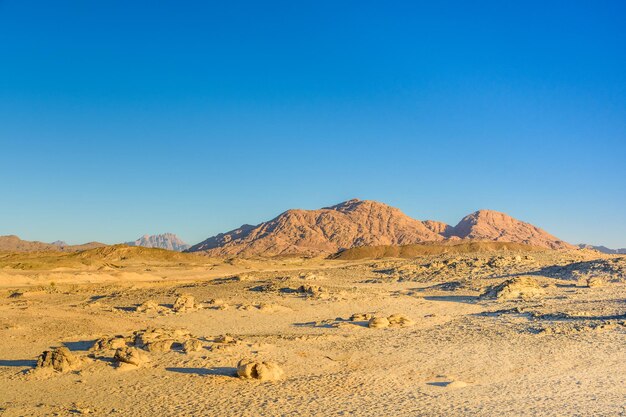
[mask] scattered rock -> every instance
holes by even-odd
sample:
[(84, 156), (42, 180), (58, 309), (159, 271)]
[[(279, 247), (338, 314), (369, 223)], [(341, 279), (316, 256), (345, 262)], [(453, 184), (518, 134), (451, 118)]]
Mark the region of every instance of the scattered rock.
[(259, 311), (266, 312), (266, 313), (279, 312), (290, 311), (291, 309), (287, 307), (275, 304), (267, 303), (260, 303), (257, 307)]
[(238, 342), (238, 340), (233, 337), (229, 335), (219, 335), (221, 336), (217, 336), (214, 340), (214, 343), (227, 344), (234, 344)]
[(174, 349), (181, 349), (185, 342), (190, 339), (196, 339), (188, 331), (180, 329), (154, 328), (149, 328), (147, 329), (134, 332), (132, 338), (134, 346), (140, 348), (153, 352), (168, 352)]
[(128, 340), (124, 336), (119, 335), (111, 337), (105, 337), (98, 339), (89, 350), (93, 352), (109, 350), (113, 350), (124, 347), (127, 345)]
[(148, 351), (153, 352), (169, 352), (171, 349), (172, 345), (174, 341), (170, 339), (170, 340), (165, 339), (167, 340), (160, 340), (154, 341), (147, 343), (146, 348)]
[(185, 312), (193, 309), (197, 307), (194, 296), (187, 294), (185, 294), (178, 297), (175, 302), (172, 309), (176, 312)]
[(206, 302), (206, 303), (209, 307), (208, 308), (220, 310), (224, 310), (229, 307), (228, 306), (228, 305), (224, 300), (220, 299), (211, 299)]
[(401, 314), (393, 314), (387, 318), (390, 327), (406, 327), (411, 326), (415, 324), (415, 322), (406, 316)]
[(187, 353), (200, 351), (201, 350), (203, 346), (201, 341), (197, 339), (187, 339), (183, 344), (183, 351)]
[(325, 279), (325, 276), (321, 274), (317, 274), (313, 272), (309, 272), (305, 273), (301, 273), (299, 276), (300, 279), (310, 281), (318, 280), (322, 280)]
[(250, 291), (259, 292), (264, 292), (271, 293), (280, 291), (280, 287), (275, 283), (266, 283), (249, 288)]
[(139, 312), (157, 312), (161, 310), (162, 308), (156, 301), (152, 300), (148, 300), (137, 306), (136, 311)]
[(490, 287), (487, 291), (482, 294), (480, 298), (488, 298), (500, 300), (500, 301), (516, 299), (531, 299), (542, 295), (546, 292), (539, 285), (534, 278), (527, 276), (521, 276), (505, 281), (498, 285)]
[(237, 367), (237, 375), (242, 378), (247, 379), (255, 379), (268, 381), (281, 379), (284, 375), (284, 371), (274, 362), (264, 362), (245, 360), (240, 360)]
[(114, 360), (119, 364), (123, 363), (133, 365), (138, 367), (150, 361), (147, 354), (142, 350), (134, 347), (125, 347), (117, 349), (114, 356)]
[(454, 388), (462, 388), (468, 386), (469, 384), (463, 381), (457, 380), (447, 383), (446, 388), (456, 389)]
[(57, 372), (64, 373), (74, 370), (79, 366), (81, 362), (80, 358), (76, 357), (67, 347), (60, 347), (49, 351), (44, 351), (39, 357), (37, 361), (36, 368), (47, 369), (51, 369)]
[(368, 321), (372, 319), (373, 315), (369, 313), (355, 313), (348, 319), (351, 321)]
[(599, 277), (592, 277), (588, 278), (586, 283), (587, 287), (592, 288), (597, 287), (601, 287), (605, 284), (603, 279)]
[(326, 295), (327, 295), (327, 291), (323, 287), (312, 285), (301, 285), (297, 290), (297, 292), (304, 294), (308, 296), (316, 297), (320, 297)]
[(368, 325), (369, 328), (385, 328), (389, 327), (390, 324), (388, 319), (384, 317), (374, 317), (369, 320)]

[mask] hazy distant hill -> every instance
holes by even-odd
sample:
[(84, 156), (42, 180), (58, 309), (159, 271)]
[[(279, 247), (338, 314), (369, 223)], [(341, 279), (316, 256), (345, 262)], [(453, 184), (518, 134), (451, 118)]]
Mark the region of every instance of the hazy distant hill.
[(132, 242), (125, 243), (130, 246), (138, 246), (152, 248), (158, 248), (176, 251), (183, 251), (191, 247), (174, 234), (170, 233), (163, 233), (165, 234), (151, 235), (145, 235), (138, 239)]
[(24, 252), (43, 251), (58, 251), (71, 252), (108, 246), (99, 242), (91, 242), (79, 245), (68, 245), (64, 242), (60, 241), (56, 241), (52, 243), (47, 243), (36, 241), (28, 241), (20, 239), (18, 236), (12, 235), (5, 236), (0, 236), (0, 250), (3, 251)]
[(214, 236), (190, 248), (190, 252), (203, 251), (212, 256), (230, 256), (234, 255), (249, 256), (259, 255), (268, 256), (292, 254), (315, 254), (333, 253), (343, 249), (364, 246), (404, 245), (430, 241), (441, 241), (447, 239), (461, 239), (520, 243), (554, 249), (575, 248), (537, 227), (515, 219), (503, 213), (487, 210), (481, 210), (467, 216), (454, 227), (441, 222), (416, 220), (404, 214), (398, 209), (379, 202), (353, 199), (331, 207), (314, 210), (288, 210), (274, 219), (256, 226), (246, 225), (232, 231)]
[(626, 248), (612, 249), (609, 248), (604, 246), (597, 246), (586, 244), (579, 244), (578, 247), (582, 249), (592, 249), (607, 254), (626, 254)]
[(158, 248), (131, 247), (122, 244), (77, 251), (16, 251), (0, 253), (0, 269), (5, 268), (27, 270), (42, 270), (60, 268), (86, 268), (94, 270), (116, 270), (126, 265), (140, 263), (144, 265), (165, 266), (183, 263), (189, 264), (206, 262), (206, 258), (192, 254), (181, 253)]

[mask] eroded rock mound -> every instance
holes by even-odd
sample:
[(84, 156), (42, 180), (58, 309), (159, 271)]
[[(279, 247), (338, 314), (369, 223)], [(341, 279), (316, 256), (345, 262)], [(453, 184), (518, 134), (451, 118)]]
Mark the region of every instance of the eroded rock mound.
[(373, 317), (373, 318), (369, 320), (368, 325), (369, 328), (385, 328), (389, 327), (390, 324), (388, 319), (384, 317)]
[(597, 287), (601, 287), (605, 284), (603, 279), (599, 277), (591, 277), (587, 279), (586, 283), (587, 287), (592, 288)]
[(90, 349), (91, 352), (94, 352), (110, 350), (115, 350), (119, 348), (125, 347), (130, 340), (126, 337), (119, 335), (111, 337), (105, 337), (98, 339)]
[(373, 315), (369, 313), (355, 313), (348, 319), (351, 321), (368, 321), (372, 319)]
[(387, 318), (390, 327), (406, 327), (411, 326), (415, 324), (415, 322), (406, 316), (402, 314), (393, 314)]
[(487, 291), (482, 294), (480, 298), (496, 299), (501, 301), (517, 299), (530, 299), (542, 296), (545, 292), (533, 277), (525, 276), (521, 276), (505, 281), (498, 285), (490, 287)]
[(314, 285), (301, 285), (297, 290), (298, 293), (305, 294), (306, 296), (317, 297), (324, 297), (328, 295), (328, 293), (326, 289), (322, 287)]
[(181, 345), (186, 341), (192, 337), (189, 331), (178, 329), (154, 328), (149, 328), (147, 329), (134, 332), (133, 337), (134, 341), (133, 344), (137, 347), (145, 349), (152, 352), (166, 352), (170, 351), (175, 343)]
[(76, 357), (67, 347), (60, 347), (49, 351), (44, 351), (39, 357), (37, 361), (36, 368), (43, 369), (50, 369), (61, 373), (65, 373), (74, 370), (79, 366), (81, 362), (80, 358)]
[(165, 339), (163, 340), (158, 340), (152, 341), (146, 344), (146, 349), (150, 352), (169, 352), (171, 349), (174, 342), (174, 340), (170, 339)]
[(275, 362), (264, 361), (240, 360), (237, 367), (237, 375), (242, 378), (247, 379), (254, 379), (270, 381), (281, 379), (284, 375), (284, 371)]
[(158, 312), (162, 310), (163, 309), (156, 301), (152, 300), (147, 300), (137, 307), (136, 310), (138, 312)]
[(185, 312), (194, 309), (198, 307), (193, 296), (188, 294), (183, 294), (176, 299), (174, 304), (172, 310), (176, 312)]
[(403, 327), (413, 326), (415, 322), (406, 316), (402, 314), (393, 314), (387, 317), (372, 317), (368, 323), (368, 327), (373, 328)]
[(214, 340), (214, 343), (225, 344), (235, 344), (239, 342), (237, 339), (229, 335), (219, 335), (221, 336), (217, 336)]
[(189, 339), (184, 342), (182, 346), (184, 352), (188, 353), (200, 351), (202, 349), (203, 345), (201, 341), (197, 339)]
[(135, 347), (124, 347), (116, 350), (114, 357), (114, 359), (118, 364), (128, 364), (133, 365), (137, 367), (141, 366), (148, 362), (149, 362), (149, 358), (145, 351)]

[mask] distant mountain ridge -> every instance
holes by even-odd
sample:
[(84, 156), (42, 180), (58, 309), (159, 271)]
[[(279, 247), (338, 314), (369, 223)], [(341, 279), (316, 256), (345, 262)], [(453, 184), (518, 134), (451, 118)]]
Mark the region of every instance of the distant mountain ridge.
[(108, 246), (107, 245), (99, 242), (93, 242), (77, 245), (68, 245), (62, 241), (56, 241), (52, 243), (47, 243), (36, 241), (28, 241), (20, 239), (17, 235), (7, 235), (5, 236), (0, 236), (0, 251), (23, 252), (46, 251), (55, 251), (72, 252)]
[(181, 252), (189, 248), (190, 246), (176, 235), (172, 233), (163, 233), (165, 234), (149, 235), (145, 235), (134, 241), (124, 243), (129, 246), (137, 246), (151, 248), (158, 248)]
[(596, 250), (602, 253), (609, 254), (626, 254), (626, 248), (611, 249), (605, 246), (600, 245), (598, 246), (591, 245), (587, 244), (580, 244), (577, 246), (581, 249), (591, 249)]
[(454, 227), (444, 223), (430, 220), (422, 221), (411, 218), (398, 209), (379, 202), (354, 199), (333, 206), (315, 210), (291, 209), (271, 220), (255, 226), (245, 225), (226, 233), (219, 234), (189, 248), (189, 252), (203, 251), (212, 256), (269, 256), (295, 254), (312, 255), (335, 253), (339, 250), (362, 246), (401, 245), (456, 239), (513, 242), (553, 249), (567, 249), (575, 247), (530, 224), (515, 219), (503, 213), (489, 210), (480, 210), (465, 217)]

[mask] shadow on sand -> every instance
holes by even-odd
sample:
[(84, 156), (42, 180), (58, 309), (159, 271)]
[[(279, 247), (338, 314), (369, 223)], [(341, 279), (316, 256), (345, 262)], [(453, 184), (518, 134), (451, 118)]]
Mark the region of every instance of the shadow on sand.
[(223, 367), (201, 368), (189, 368), (171, 367), (166, 368), (167, 371), (185, 374), (193, 374), (203, 376), (209, 375), (224, 376), (233, 377), (237, 377), (236, 368), (232, 367)]
[(63, 345), (66, 347), (71, 351), (87, 351), (93, 346), (96, 341), (96, 339), (92, 339), (94, 340), (87, 340), (71, 342), (63, 342)]
[(475, 304), (479, 300), (479, 296), (424, 296), (423, 299), (431, 301), (457, 302), (458, 303)]
[(37, 360), (0, 360), (0, 367), (33, 367), (37, 364)]

